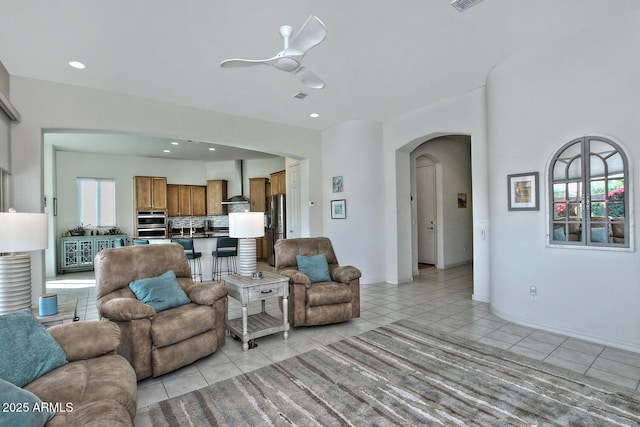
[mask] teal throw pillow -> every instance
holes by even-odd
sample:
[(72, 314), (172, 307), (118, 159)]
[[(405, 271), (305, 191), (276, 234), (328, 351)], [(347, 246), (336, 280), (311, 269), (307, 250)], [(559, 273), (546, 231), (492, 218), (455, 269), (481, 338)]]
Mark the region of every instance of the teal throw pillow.
[(36, 395), (9, 382), (0, 379), (0, 402), (2, 405), (2, 411), (0, 414), (0, 427), (31, 426), (43, 426), (55, 415), (55, 411), (50, 411), (48, 404), (43, 405), (43, 403)]
[(553, 232), (553, 240), (560, 241), (565, 241), (566, 239), (565, 231), (564, 228), (555, 228)]
[(138, 300), (152, 306), (158, 312), (190, 303), (191, 301), (180, 286), (173, 270), (170, 270), (165, 273), (156, 277), (142, 279), (131, 282), (129, 286)]
[(604, 227), (595, 227), (591, 229), (591, 241), (594, 242), (598, 242), (602, 243), (607, 242), (607, 237), (606, 228)]
[(0, 365), (0, 378), (20, 387), (25, 385), (54, 369), (67, 363), (65, 352), (59, 344), (29, 310), (23, 310), (17, 312), (0, 315), (0, 353), (2, 361)]
[(300, 271), (307, 275), (312, 283), (319, 282), (331, 281), (327, 260), (325, 254), (317, 254), (319, 255), (307, 256), (297, 255), (296, 258), (299, 272)]

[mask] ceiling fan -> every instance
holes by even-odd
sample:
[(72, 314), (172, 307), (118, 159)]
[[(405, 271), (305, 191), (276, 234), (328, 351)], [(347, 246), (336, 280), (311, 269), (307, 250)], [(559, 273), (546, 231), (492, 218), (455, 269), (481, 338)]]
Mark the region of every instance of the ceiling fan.
[(295, 74), (302, 83), (311, 88), (318, 89), (322, 89), (325, 85), (324, 81), (300, 63), (308, 50), (322, 42), (326, 37), (326, 28), (322, 21), (315, 16), (311, 15), (296, 35), (292, 37), (293, 28), (287, 25), (280, 27), (279, 31), (284, 40), (284, 49), (272, 58), (259, 60), (243, 59), (228, 59), (221, 62), (220, 66), (223, 68), (233, 68), (257, 65), (271, 65), (277, 69)]

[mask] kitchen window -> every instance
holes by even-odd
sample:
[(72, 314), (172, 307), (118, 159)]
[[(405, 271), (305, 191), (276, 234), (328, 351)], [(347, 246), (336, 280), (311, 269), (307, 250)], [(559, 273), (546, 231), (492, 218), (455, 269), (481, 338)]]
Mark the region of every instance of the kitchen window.
[(556, 245), (628, 248), (630, 240), (629, 225), (629, 196), (630, 187), (627, 158), (621, 147), (609, 139), (595, 136), (585, 136), (571, 141), (563, 146), (552, 159), (549, 171), (550, 199), (550, 224), (549, 243)]
[(111, 227), (115, 226), (115, 183), (114, 179), (106, 178), (77, 178), (79, 214), (80, 222), (83, 226), (105, 227)]

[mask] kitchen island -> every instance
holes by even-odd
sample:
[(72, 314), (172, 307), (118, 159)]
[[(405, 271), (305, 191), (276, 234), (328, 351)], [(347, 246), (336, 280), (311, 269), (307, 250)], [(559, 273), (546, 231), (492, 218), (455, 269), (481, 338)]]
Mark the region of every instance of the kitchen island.
[[(217, 239), (221, 237), (228, 237), (228, 232), (204, 232), (200, 233), (194, 233), (192, 237), (187, 233), (182, 234), (178, 233), (173, 235), (172, 239), (193, 239), (195, 252), (201, 252), (202, 280), (205, 281), (211, 281), (212, 277), (213, 259), (212, 252), (216, 249)], [(171, 243), (171, 238), (154, 238), (149, 240), (150, 244), (164, 244)], [(190, 260), (190, 265), (192, 264)]]

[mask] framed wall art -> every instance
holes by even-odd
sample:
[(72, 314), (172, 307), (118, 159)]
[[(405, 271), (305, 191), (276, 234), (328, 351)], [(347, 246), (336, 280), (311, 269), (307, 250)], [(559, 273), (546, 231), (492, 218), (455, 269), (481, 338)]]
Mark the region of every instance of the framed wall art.
[(458, 208), (467, 208), (467, 193), (458, 193), (457, 201), (458, 203)]
[(531, 173), (512, 174), (508, 175), (508, 211), (527, 210), (539, 210), (539, 186), (538, 184), (539, 176), (538, 172), (529, 172)]
[(346, 219), (346, 199), (340, 199), (338, 200), (331, 200), (331, 219)]
[(341, 176), (334, 176), (332, 179), (332, 192), (336, 193), (338, 192), (342, 192), (343, 190), (343, 177)]

